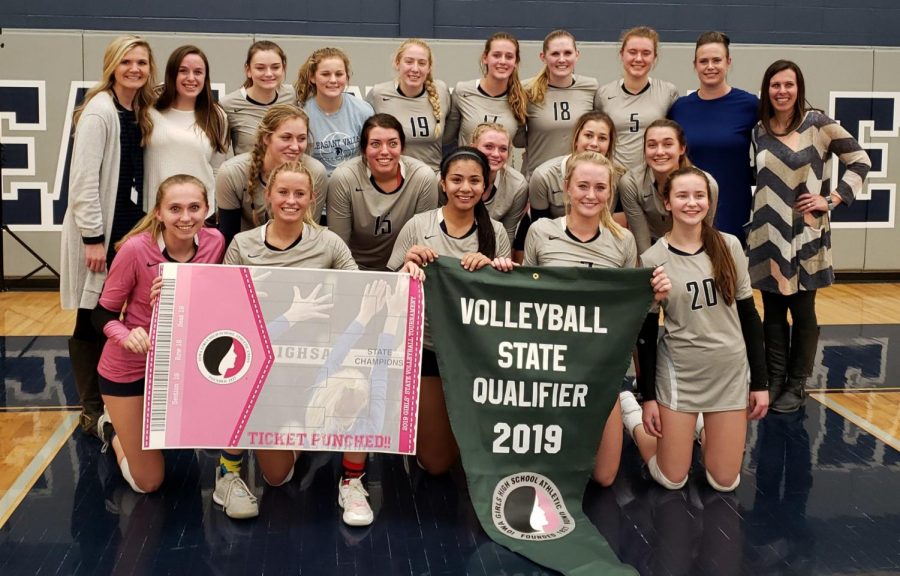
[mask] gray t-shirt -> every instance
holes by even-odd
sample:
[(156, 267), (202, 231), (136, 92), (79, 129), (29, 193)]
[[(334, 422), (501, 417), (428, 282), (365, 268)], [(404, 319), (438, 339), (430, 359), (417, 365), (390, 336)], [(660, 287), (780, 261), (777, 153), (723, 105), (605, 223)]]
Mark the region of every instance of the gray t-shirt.
[(551, 217), (557, 218), (565, 215), (565, 192), (564, 179), (567, 161), (571, 155), (567, 154), (548, 160), (535, 169), (529, 181), (528, 195), (531, 208), (537, 210), (550, 210)]
[(329, 176), (339, 164), (360, 154), (361, 129), (365, 121), (375, 113), (370, 104), (348, 92), (344, 92), (341, 108), (333, 114), (326, 114), (319, 107), (314, 97), (309, 98), (303, 106), (309, 117), (310, 147), (309, 153), (323, 164)]

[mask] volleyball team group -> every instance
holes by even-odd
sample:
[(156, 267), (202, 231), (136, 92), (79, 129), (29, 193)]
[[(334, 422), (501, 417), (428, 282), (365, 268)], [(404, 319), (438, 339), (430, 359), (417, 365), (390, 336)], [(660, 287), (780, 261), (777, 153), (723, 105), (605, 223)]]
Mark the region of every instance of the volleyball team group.
[[(594, 464), (594, 480), (609, 487), (618, 473), (624, 433), (634, 440), (655, 482), (674, 491), (686, 484), (695, 442), (700, 441), (708, 483), (718, 491), (733, 491), (739, 483), (748, 420), (800, 409), (817, 348), (816, 291), (833, 283), (829, 213), (859, 195), (871, 162), (856, 140), (836, 122), (807, 104), (803, 74), (795, 63), (779, 59), (764, 72), (759, 97), (728, 85), (729, 39), (720, 32), (706, 32), (697, 39), (693, 62), (700, 86), (682, 98), (673, 84), (650, 76), (660, 52), (657, 32), (640, 26), (623, 33), (620, 50), (622, 77), (606, 84), (575, 72), (579, 54), (573, 35), (558, 29), (545, 38), (540, 55), (544, 67), (535, 78), (519, 81), (519, 42), (508, 33), (496, 33), (485, 42), (479, 79), (457, 83), (452, 93), (436, 76), (429, 44), (414, 38), (401, 43), (392, 60), (397, 77), (376, 85), (363, 100), (346, 91), (351, 72), (349, 58), (338, 48), (317, 49), (301, 65), (294, 85), (286, 84), (287, 58), (278, 44), (259, 40), (247, 51), (244, 86), (215, 102), (206, 55), (196, 46), (182, 46), (170, 54), (160, 86), (150, 44), (134, 35), (114, 39), (105, 50), (102, 76), (76, 111), (68, 206), (62, 229), (62, 307), (78, 310), (69, 352), (82, 405), (81, 427), (113, 449), (124, 479), (138, 493), (157, 491), (165, 477), (162, 452), (141, 449), (144, 377), (152, 309), (159, 292), (158, 263), (179, 262), (401, 272), (425, 280), (424, 267), (439, 257), (454, 257), (470, 272), (489, 266), (505, 274), (522, 266), (651, 267), (654, 300), (635, 347), (638, 394), (623, 390), (604, 425)], [(432, 340), (426, 330), (423, 351), (416, 460), (427, 473), (444, 474), (458, 459), (459, 451), (451, 429)], [(241, 478), (242, 450), (222, 450), (212, 498), (231, 519), (258, 516), (258, 500)], [(364, 482), (367, 453), (345, 452), (337, 497), (345, 524), (364, 527), (374, 520)], [(266, 483), (278, 487), (291, 481), (298, 451), (252, 450)], [(833, 155), (846, 167), (839, 182), (831, 182), (828, 164)], [(374, 307), (393, 307), (391, 289), (381, 286)], [(512, 148), (525, 148), (522, 172), (512, 167)], [(760, 320), (751, 289), (761, 290), (764, 314)], [(665, 310), (663, 334), (658, 337), (659, 309)]]

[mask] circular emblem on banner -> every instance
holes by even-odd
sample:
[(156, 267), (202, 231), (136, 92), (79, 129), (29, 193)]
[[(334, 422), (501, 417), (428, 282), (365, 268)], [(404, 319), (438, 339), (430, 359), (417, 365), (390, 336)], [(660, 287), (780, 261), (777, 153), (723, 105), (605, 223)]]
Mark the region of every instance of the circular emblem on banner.
[(495, 526), (500, 532), (515, 539), (537, 541), (561, 538), (574, 530), (575, 524), (556, 485), (544, 475), (532, 472), (519, 472), (501, 479), (495, 487), (492, 499), (492, 519)]
[(245, 375), (251, 366), (252, 354), (249, 343), (243, 335), (231, 330), (219, 330), (208, 335), (201, 343), (197, 355), (197, 364), (200, 371), (206, 379), (217, 384), (231, 384)]

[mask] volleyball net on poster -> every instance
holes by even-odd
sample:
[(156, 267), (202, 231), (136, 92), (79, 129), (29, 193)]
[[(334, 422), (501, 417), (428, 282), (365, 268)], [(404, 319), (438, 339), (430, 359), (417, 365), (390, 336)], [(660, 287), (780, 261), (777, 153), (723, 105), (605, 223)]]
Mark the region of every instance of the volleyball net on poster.
[(415, 449), (424, 305), (422, 284), (403, 274), (325, 270), (177, 264), (161, 265), (163, 283), (151, 327), (144, 402), (143, 448), (227, 448), (379, 452), (413, 454)]

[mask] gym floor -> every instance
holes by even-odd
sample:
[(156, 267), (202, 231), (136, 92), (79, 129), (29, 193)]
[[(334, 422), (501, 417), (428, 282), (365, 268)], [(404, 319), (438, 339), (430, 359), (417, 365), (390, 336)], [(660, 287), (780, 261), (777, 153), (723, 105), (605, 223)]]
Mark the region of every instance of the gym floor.
[[(101, 455), (99, 442), (77, 430), (77, 399), (66, 344), (74, 322), (72, 314), (59, 310), (57, 293), (0, 293), (0, 574), (7, 576), (42, 574), (153, 574), (466, 575), (535, 575), (549, 572), (491, 542), (478, 525), (460, 469), (439, 478), (426, 475), (408, 458), (375, 454), (368, 463), (368, 484), (377, 520), (366, 529), (344, 527), (335, 499), (340, 460), (330, 454), (302, 454), (293, 481), (285, 487), (267, 489), (250, 461), (245, 465), (251, 487), (260, 498), (260, 517), (247, 521), (230, 521), (211, 500), (217, 451), (168, 451), (167, 478), (159, 493), (141, 496), (133, 493), (120, 477), (111, 452)], [(588, 482), (583, 508), (622, 560), (646, 575), (777, 575), (900, 574), (900, 353), (890, 352), (891, 342), (900, 343), (900, 284), (841, 284), (819, 292), (820, 343), (806, 407), (796, 414), (773, 414), (750, 426), (742, 483), (734, 494), (722, 495), (709, 488), (698, 462), (685, 489), (672, 493), (656, 486), (641, 465), (635, 447), (626, 439), (620, 476), (609, 490)]]

